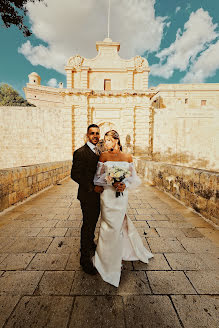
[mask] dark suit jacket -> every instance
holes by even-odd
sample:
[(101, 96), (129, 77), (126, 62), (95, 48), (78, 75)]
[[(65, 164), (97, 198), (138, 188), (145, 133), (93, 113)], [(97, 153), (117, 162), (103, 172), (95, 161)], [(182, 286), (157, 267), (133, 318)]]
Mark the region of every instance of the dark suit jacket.
[(71, 178), (76, 182), (79, 184), (78, 192), (78, 196), (77, 198), (82, 201), (88, 199), (93, 200), (91, 199), (99, 197), (98, 193), (94, 192), (94, 184), (93, 182), (94, 176), (96, 172), (97, 165), (99, 158), (99, 156), (94, 153), (89, 147), (86, 143), (85, 145), (75, 151), (73, 155), (73, 160), (71, 172)]

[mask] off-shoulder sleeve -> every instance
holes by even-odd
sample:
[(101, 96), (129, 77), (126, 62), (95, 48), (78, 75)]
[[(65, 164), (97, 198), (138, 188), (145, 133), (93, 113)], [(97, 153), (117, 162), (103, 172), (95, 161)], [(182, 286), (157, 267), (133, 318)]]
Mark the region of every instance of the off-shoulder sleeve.
[(131, 175), (123, 180), (123, 181), (128, 189), (132, 189), (136, 188), (141, 184), (141, 180), (138, 176), (136, 172), (135, 167), (133, 162), (132, 162), (129, 164), (129, 168)]
[(94, 185), (102, 186), (106, 186), (107, 184), (105, 177), (106, 177), (106, 168), (103, 162), (98, 162), (97, 167), (96, 173), (94, 177)]

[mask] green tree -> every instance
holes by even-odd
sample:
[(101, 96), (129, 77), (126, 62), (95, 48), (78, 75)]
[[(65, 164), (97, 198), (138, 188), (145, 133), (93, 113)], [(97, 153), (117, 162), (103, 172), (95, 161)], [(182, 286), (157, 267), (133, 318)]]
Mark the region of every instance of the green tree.
[(35, 105), (31, 104), (21, 96), (20, 96), (18, 92), (12, 88), (13, 87), (5, 83), (1, 83), (3, 84), (0, 84), (0, 106), (34, 106), (35, 108)]
[(26, 38), (32, 34), (28, 27), (24, 24), (24, 18), (27, 14), (26, 4), (29, 2), (35, 3), (36, 2), (44, 2), (44, 0), (0, 0), (0, 15), (4, 25), (7, 28), (13, 25), (17, 26), (23, 33)]

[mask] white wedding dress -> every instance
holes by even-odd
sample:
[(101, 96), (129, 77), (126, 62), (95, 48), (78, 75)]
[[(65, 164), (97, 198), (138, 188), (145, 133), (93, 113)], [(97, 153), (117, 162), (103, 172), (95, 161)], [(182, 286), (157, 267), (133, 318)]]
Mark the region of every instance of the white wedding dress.
[[(141, 182), (135, 171), (134, 164), (123, 161), (108, 161), (106, 162), (98, 162), (97, 170), (94, 179), (94, 184), (99, 185), (104, 187), (104, 191), (102, 192), (100, 197), (101, 209), (101, 218), (99, 234), (96, 251), (92, 259), (94, 265), (104, 281), (118, 287), (120, 281), (122, 260), (129, 261), (139, 260), (148, 264), (148, 260), (153, 257), (153, 254), (146, 249), (136, 228), (127, 214), (128, 198), (128, 189), (136, 188)], [(120, 167), (120, 168), (127, 169), (131, 172), (131, 176), (122, 181), (126, 184), (126, 188), (121, 196), (116, 199), (116, 191), (114, 187), (107, 184), (106, 179), (107, 169), (113, 166)]]

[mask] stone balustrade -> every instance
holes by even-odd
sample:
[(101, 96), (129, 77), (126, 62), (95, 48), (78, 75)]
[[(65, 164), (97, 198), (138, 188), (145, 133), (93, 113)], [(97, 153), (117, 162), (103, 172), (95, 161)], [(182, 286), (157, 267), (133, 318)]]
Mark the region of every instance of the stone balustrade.
[(23, 200), (28, 197), (40, 191), (45, 188), (54, 184), (68, 176), (70, 176), (72, 161), (63, 161), (33, 165), (4, 169), (0, 170), (0, 212), (7, 208), (16, 203)]
[(143, 177), (145, 181), (170, 194), (182, 202), (187, 206), (192, 208), (203, 216), (217, 225), (219, 225), (219, 173), (215, 172), (176, 165), (160, 162), (150, 161), (139, 158), (135, 158), (138, 174)]

